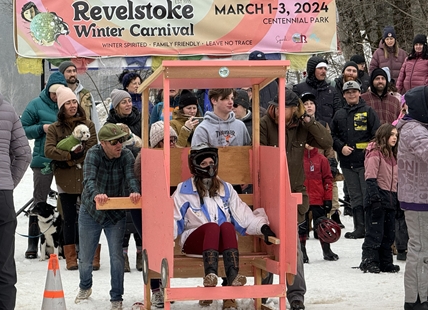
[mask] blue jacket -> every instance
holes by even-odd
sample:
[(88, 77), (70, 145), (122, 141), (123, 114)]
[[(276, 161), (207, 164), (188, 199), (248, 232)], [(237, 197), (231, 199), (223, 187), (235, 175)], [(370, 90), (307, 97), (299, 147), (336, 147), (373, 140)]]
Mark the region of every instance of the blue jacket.
[(54, 84), (60, 84), (67, 87), (67, 83), (63, 74), (59, 72), (54, 72), (49, 78), (45, 88), (43, 89), (38, 97), (34, 99), (28, 104), (21, 117), (21, 121), (26, 135), (28, 139), (35, 139), (33, 151), (33, 158), (30, 166), (33, 168), (43, 168), (50, 163), (51, 159), (46, 158), (44, 154), (44, 149), (46, 137), (46, 134), (43, 129), (43, 125), (55, 123), (57, 119), (58, 109), (57, 103), (50, 99), (49, 88)]

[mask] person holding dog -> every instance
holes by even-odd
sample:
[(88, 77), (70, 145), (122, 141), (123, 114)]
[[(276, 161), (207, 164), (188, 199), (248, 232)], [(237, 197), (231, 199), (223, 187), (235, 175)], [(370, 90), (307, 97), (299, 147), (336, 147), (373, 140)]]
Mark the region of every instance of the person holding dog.
[(80, 247), (79, 258), (79, 273), (80, 277), (79, 292), (75, 299), (76, 303), (88, 299), (92, 292), (92, 280), (93, 260), (102, 229), (104, 231), (108, 241), (110, 260), (111, 288), (110, 293), (111, 309), (122, 309), (122, 304), (124, 289), (124, 259), (122, 251), (122, 246), (126, 225), (126, 210), (96, 210), (96, 203), (103, 204), (111, 197), (123, 197), (128, 196), (135, 205), (140, 199), (140, 184), (134, 174), (134, 157), (131, 151), (122, 146), (127, 134), (119, 125), (107, 123), (100, 130), (98, 136), (100, 144), (94, 146), (88, 152), (83, 167), (83, 181), (84, 189), (82, 195), (82, 203), (80, 207), (79, 218)]
[[(53, 166), (54, 174), (63, 211), (64, 223), (63, 227), (64, 243), (63, 247), (66, 258), (66, 268), (69, 270), (78, 270), (77, 259), (76, 244), (78, 244), (78, 238), (76, 226), (77, 218), (77, 203), (83, 189), (83, 170), (76, 165), (82, 165), (87, 151), (98, 142), (93, 121), (87, 120), (84, 110), (78, 103), (76, 96), (70, 88), (60, 86), (56, 91), (57, 101), (59, 111), (56, 122), (51, 125), (48, 130), (45, 145), (45, 156), (53, 160)], [(66, 151), (62, 150), (57, 147), (58, 142), (71, 135), (73, 131), (78, 124), (84, 124), (90, 129), (90, 138), (81, 146), (73, 151)], [(99, 255), (97, 267), (99, 268)]]
[(1, 124), (0, 137), (0, 148), (2, 151), (0, 158), (0, 173), (1, 177), (0, 182), (0, 233), (1, 239), (0, 262), (0, 309), (15, 309), (16, 297), (17, 290), (15, 286), (17, 279), (16, 267), (14, 258), (15, 254), (15, 230), (17, 225), (17, 221), (14, 204), (13, 191), (21, 180), (31, 161), (31, 150), (22, 125), (12, 105), (4, 100), (0, 93), (0, 120)]

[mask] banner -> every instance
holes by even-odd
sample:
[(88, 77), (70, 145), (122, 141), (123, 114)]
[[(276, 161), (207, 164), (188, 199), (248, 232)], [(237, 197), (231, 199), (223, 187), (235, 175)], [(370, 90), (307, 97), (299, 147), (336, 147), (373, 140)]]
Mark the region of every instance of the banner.
[(264, 0), (75, 0), (14, 0), (14, 12), (15, 46), (17, 54), (24, 57), (47, 58), (76, 57), (164, 55), (230, 55), (247, 53), (253, 50), (261, 50), (266, 53), (307, 53), (336, 51), (336, 9), (335, 0), (318, 1)]

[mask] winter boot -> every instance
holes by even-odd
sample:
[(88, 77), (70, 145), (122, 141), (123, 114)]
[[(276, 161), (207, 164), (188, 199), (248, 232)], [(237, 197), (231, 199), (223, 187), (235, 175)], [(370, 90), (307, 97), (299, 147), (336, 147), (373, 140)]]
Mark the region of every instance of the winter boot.
[(330, 244), (325, 242), (320, 241), (323, 252), (323, 254), (324, 260), (333, 261), (337, 261), (339, 258), (339, 256), (333, 252), (332, 251), (330, 247)]
[(65, 245), (63, 246), (64, 252), (66, 259), (66, 269), (69, 270), (77, 270), (78, 268), (77, 260), (77, 256), (75, 244), (71, 244), (69, 245)]
[(305, 308), (304, 303), (302, 301), (298, 300), (295, 300), (290, 302), (290, 310), (304, 310)]
[[(40, 232), (38, 224), (38, 217), (36, 216), (31, 215), (29, 216), (28, 237), (28, 247), (25, 253), (25, 258), (29, 259), (33, 259), (37, 258), (39, 237), (35, 237), (40, 234)], [(40, 255), (46, 255), (45, 253), (41, 253)]]
[(136, 268), (138, 271), (142, 271), (143, 267), (142, 258), (142, 252), (137, 252), (136, 255)]
[(98, 244), (96, 251), (94, 255), (93, 264), (93, 270), (95, 271), (100, 269), (100, 254), (101, 244)]
[(224, 299), (223, 302), (222, 310), (234, 310), (238, 309), (237, 306), (236, 300), (234, 299)]
[(362, 206), (359, 206), (354, 208), (353, 213), (354, 231), (352, 232), (348, 232), (345, 234), (345, 238), (350, 239), (357, 239), (364, 238), (365, 236), (365, 226), (364, 215), (364, 211)]
[(380, 270), (381, 272), (396, 273), (400, 271), (400, 267), (391, 263), (386, 263), (388, 264), (381, 264), (380, 266)]
[[(218, 262), (219, 252), (215, 250), (206, 250), (202, 252), (203, 256), (204, 266), (204, 271), (205, 277), (204, 275), (203, 283), (204, 287), (216, 287), (218, 279), (217, 273), (218, 275)], [(199, 306), (210, 306), (213, 301), (211, 300), (199, 300)]]
[(406, 261), (407, 257), (407, 253), (406, 250), (398, 250), (397, 253), (397, 260), (404, 261)]
[(124, 272), (131, 272), (131, 269), (130, 268), (128, 255), (127, 253), (123, 253), (124, 261)]
[(306, 240), (304, 241), (300, 241), (301, 249), (301, 251), (303, 255), (303, 263), (309, 263), (309, 259), (307, 255), (306, 246)]
[(340, 215), (338, 210), (335, 210), (337, 211), (333, 211), (335, 212), (331, 214), (331, 219), (337, 223), (340, 227), (342, 229), (346, 228), (345, 227), (342, 223), (340, 219)]
[(351, 207), (349, 205), (345, 204), (344, 205), (344, 213), (345, 217), (347, 215), (352, 217), (353, 215), (353, 211)]
[(372, 273), (380, 273), (380, 271), (379, 264), (369, 259), (363, 259), (359, 267), (365, 274), (367, 272)]
[(428, 302), (425, 302), (421, 303), (420, 301), (419, 294), (415, 303), (407, 303), (407, 301), (404, 305), (404, 310), (428, 310)]
[(223, 251), (223, 258), (225, 271), (229, 286), (242, 286), (246, 284), (246, 277), (238, 273), (239, 271), (239, 253), (237, 249), (230, 249)]

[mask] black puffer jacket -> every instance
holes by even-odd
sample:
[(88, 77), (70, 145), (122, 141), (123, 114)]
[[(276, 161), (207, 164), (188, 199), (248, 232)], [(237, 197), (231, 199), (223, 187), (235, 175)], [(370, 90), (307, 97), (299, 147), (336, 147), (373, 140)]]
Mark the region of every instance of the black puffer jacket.
[[(360, 98), (359, 103), (353, 106), (347, 105), (336, 113), (332, 121), (331, 132), (333, 139), (333, 148), (338, 153), (340, 164), (342, 168), (357, 168), (364, 167), (365, 149), (369, 142), (375, 135), (376, 131), (380, 125), (379, 119), (376, 113), (371, 107), (367, 106), (364, 100)], [(348, 156), (342, 155), (342, 148), (346, 145), (351, 147), (355, 150)]]
[(304, 82), (294, 85), (293, 90), (296, 93), (300, 96), (305, 93), (310, 92), (315, 96), (316, 108), (316, 113), (315, 118), (318, 120), (322, 120), (329, 124), (330, 124), (332, 120), (334, 115), (342, 106), (340, 98), (334, 87), (330, 86), (330, 84), (325, 81), (319, 81), (313, 76), (307, 78)]
[(135, 106), (134, 107), (133, 105), (131, 114), (125, 117), (120, 117), (113, 108), (109, 112), (108, 119), (107, 117), (106, 123), (121, 123), (125, 124), (130, 128), (131, 132), (135, 134), (139, 137), (141, 138), (141, 114)]

